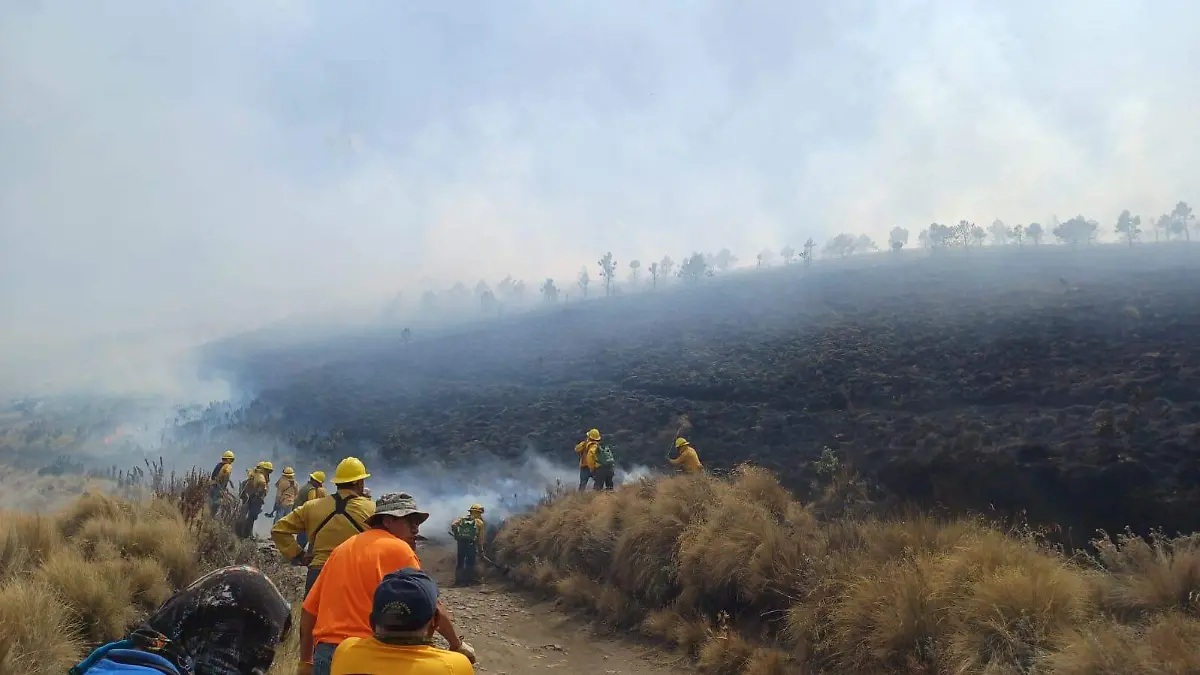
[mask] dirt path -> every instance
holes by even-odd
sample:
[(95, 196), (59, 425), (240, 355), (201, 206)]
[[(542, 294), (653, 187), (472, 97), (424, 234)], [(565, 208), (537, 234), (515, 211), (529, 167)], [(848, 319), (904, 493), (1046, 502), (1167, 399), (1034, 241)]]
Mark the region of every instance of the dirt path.
[(465, 639), (475, 647), (478, 657), (477, 672), (514, 675), (527, 672), (587, 673), (591, 675), (673, 675), (695, 672), (681, 663), (678, 656), (598, 631), (587, 624), (555, 609), (553, 603), (537, 601), (499, 585), (486, 581), (476, 587), (452, 588), (454, 560), (452, 551), (442, 546), (435, 547), (432, 542), (421, 553), (423, 565), (438, 580), (444, 602), (453, 614), (456, 626)]

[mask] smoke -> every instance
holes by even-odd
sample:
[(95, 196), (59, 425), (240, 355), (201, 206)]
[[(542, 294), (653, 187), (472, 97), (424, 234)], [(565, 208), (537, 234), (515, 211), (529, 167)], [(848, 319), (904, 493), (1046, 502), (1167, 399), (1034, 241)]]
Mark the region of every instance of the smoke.
[[(304, 312), (380, 306), (395, 295), (512, 274), (532, 284), (550, 275), (569, 288), (577, 271), (610, 249), (621, 262), (730, 247), (746, 262), (758, 251), (850, 229), (884, 241), (888, 228), (958, 220), (1026, 222), (1082, 211), (1107, 224), (1123, 207), (1150, 216), (1198, 193), (1187, 149), (1200, 141), (1195, 3), (1094, 1), (777, 3), (669, 2), (544, 3), (527, 0), (493, 5), (216, 1), (169, 8), (152, 0), (107, 4), (45, 0), (6, 2), (0, 10), (0, 217), (0, 382), (16, 390), (34, 386), (185, 390), (192, 384), (142, 358), (161, 351), (161, 361), (206, 339)], [(121, 349), (98, 354), (87, 342), (101, 338)]]
[[(472, 503), (485, 506), (485, 519), (492, 527), (512, 516), (533, 508), (550, 495), (578, 489), (578, 467), (555, 461), (530, 449), (517, 458), (506, 459), (483, 453), (474, 461), (451, 468), (435, 461), (403, 468), (389, 466), (376, 459), (364, 459), (372, 475), (366, 482), (374, 500), (392, 492), (406, 492), (414, 496), (419, 507), (431, 515), (421, 534), (430, 538), (445, 538), (451, 520), (465, 514)], [(653, 472), (645, 466), (634, 466), (617, 470), (616, 483), (630, 483), (651, 476)], [(297, 480), (302, 482), (320, 465), (295, 461)], [(256, 532), (264, 536), (269, 535), (270, 523), (264, 519), (256, 523)], [(334, 469), (329, 466), (326, 470), (330, 489)], [(276, 471), (284, 466), (276, 462)], [(294, 464), (289, 458), (283, 463)]]

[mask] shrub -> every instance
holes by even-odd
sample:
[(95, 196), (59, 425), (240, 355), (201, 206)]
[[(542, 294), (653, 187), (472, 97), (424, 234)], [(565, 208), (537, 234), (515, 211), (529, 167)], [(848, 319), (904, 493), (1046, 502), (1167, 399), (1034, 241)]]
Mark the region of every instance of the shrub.
[(816, 505), (795, 501), (766, 471), (741, 466), (728, 477), (683, 476), (641, 481), (607, 493), (572, 493), (548, 500), (533, 511), (507, 521), (493, 542), (496, 556), (514, 579), (558, 596), (568, 605), (589, 610), (614, 627), (632, 627), (695, 656), (701, 671), (720, 674), (765, 675), (806, 672), (873, 673), (1169, 673), (1194, 672), (1198, 660), (1188, 649), (1200, 637), (1196, 603), (1200, 593), (1200, 539), (1123, 537), (1098, 544), (1095, 560), (1072, 559), (1028, 533), (1006, 530), (977, 518), (939, 519), (916, 513), (877, 518), (861, 508), (865, 491), (849, 493), (854, 509), (831, 503), (829, 491), (816, 490)]
[(84, 646), (72, 621), (73, 611), (45, 585), (32, 579), (11, 578), (0, 585), (0, 651), (0, 675), (60, 675), (77, 663), (82, 656)]

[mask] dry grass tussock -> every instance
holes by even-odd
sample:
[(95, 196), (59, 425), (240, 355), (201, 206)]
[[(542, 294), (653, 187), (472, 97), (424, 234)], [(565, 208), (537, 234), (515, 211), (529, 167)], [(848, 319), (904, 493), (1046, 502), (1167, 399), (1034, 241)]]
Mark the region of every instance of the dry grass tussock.
[(62, 674), (96, 644), (117, 638), (208, 567), (232, 563), (237, 548), (225, 540), (227, 528), (211, 521), (195, 506), (203, 498), (198, 475), (164, 481), (150, 501), (130, 502), (99, 494), (85, 494), (53, 516), (0, 510), (0, 616), (0, 675)]
[[(1105, 536), (1095, 542), (1094, 557), (1067, 556), (1031, 532), (1003, 530), (978, 518), (944, 520), (918, 514), (902, 517), (870, 516), (859, 501), (842, 509), (828, 499), (835, 490), (820, 491), (817, 504), (798, 503), (766, 471), (745, 466), (726, 478), (681, 476), (626, 485), (611, 493), (570, 493), (551, 500), (529, 513), (509, 520), (494, 542), (494, 553), (515, 581), (557, 596), (570, 605), (587, 609), (615, 627), (634, 627), (693, 656), (702, 672), (747, 675), (829, 672), (866, 675), (878, 673), (1011, 675), (1034, 673), (1074, 675), (1195, 673), (1200, 663), (1200, 538)], [(861, 501), (864, 492), (842, 491)]]

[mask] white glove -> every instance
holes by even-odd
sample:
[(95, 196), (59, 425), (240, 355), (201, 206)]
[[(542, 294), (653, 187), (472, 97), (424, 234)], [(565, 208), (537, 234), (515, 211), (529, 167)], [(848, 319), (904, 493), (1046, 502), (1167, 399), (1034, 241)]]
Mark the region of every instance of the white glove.
[(460, 641), (460, 646), (456, 651), (467, 657), (472, 664), (476, 664), (476, 654), (474, 649), (471, 645), (464, 641)]

